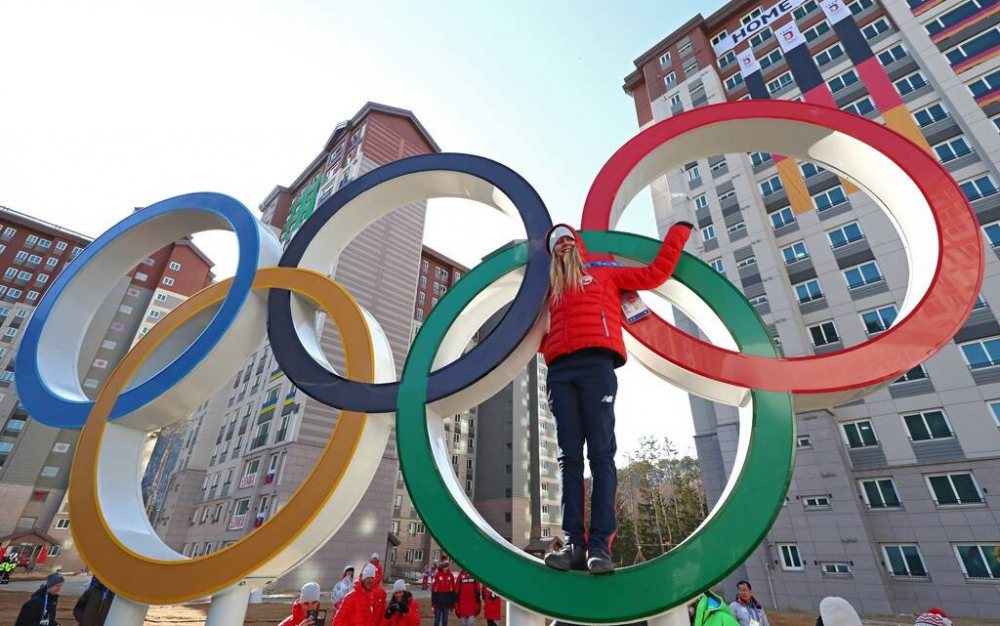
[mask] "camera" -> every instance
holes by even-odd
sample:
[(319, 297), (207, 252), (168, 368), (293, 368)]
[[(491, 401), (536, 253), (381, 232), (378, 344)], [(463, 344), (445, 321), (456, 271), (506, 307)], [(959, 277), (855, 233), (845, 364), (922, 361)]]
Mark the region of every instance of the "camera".
[(327, 614), (327, 611), (323, 609), (313, 609), (306, 612), (307, 617), (312, 618), (315, 626), (325, 626), (325, 622)]

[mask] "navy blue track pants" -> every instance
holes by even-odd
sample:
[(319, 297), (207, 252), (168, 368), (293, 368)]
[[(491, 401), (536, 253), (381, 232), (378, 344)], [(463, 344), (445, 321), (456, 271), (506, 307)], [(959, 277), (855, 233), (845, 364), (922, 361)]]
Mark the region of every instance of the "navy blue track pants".
[[(562, 522), (567, 542), (596, 549), (610, 550), (610, 543), (617, 529), (615, 506), (617, 475), (614, 460), (616, 450), (614, 404), (618, 386), (614, 368), (614, 356), (605, 350), (581, 350), (559, 358), (548, 369), (547, 382), (549, 406), (556, 420), (558, 442), (560, 449), (559, 459), (562, 481)], [(585, 442), (593, 481), (591, 520), (588, 534), (585, 528), (584, 449)]]

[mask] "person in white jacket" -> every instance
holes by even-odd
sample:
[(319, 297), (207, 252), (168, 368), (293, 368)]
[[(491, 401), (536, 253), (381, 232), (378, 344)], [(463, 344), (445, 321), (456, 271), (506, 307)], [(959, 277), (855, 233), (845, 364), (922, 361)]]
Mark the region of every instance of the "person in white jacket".
[(750, 583), (746, 581), (739, 581), (737, 585), (738, 592), (736, 601), (730, 604), (730, 610), (741, 626), (769, 626), (769, 622), (765, 613), (759, 602), (754, 597)]
[(343, 578), (335, 584), (331, 595), (334, 615), (339, 608), (345, 597), (353, 588), (354, 567), (351, 565), (346, 565), (343, 571)]

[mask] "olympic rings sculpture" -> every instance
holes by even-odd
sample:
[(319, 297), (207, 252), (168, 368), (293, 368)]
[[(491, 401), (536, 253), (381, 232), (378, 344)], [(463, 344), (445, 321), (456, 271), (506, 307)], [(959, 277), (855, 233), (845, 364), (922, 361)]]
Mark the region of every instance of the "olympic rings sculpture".
[[(765, 150), (819, 163), (858, 184), (888, 213), (906, 246), (911, 281), (895, 325), (877, 338), (842, 352), (807, 358), (780, 359), (758, 314), (735, 287), (695, 257), (684, 254), (671, 280), (655, 291), (696, 322), (711, 344), (687, 335), (654, 316), (627, 327), (629, 351), (658, 376), (702, 397), (740, 407), (737, 460), (720, 501), (694, 534), (664, 557), (602, 577), (551, 571), (498, 536), (474, 509), (449, 468), (441, 416), (467, 410), (506, 386), (534, 355), (545, 332), (548, 260), (542, 239), (551, 222), (542, 200), (522, 177), (498, 163), (470, 155), (434, 154), (397, 161), (361, 177), (320, 205), (286, 249), (236, 200), (216, 194), (192, 194), (167, 200), (134, 214), (97, 239), (53, 283), (26, 330), (17, 364), (19, 393), (28, 413), (46, 425), (82, 429), (71, 477), (72, 532), (85, 562), (122, 597), (145, 603), (175, 603), (225, 590), (243, 581), (259, 585), (290, 570), (331, 538), (356, 506), (378, 466), (395, 417), (401, 466), (410, 494), (429, 530), (454, 559), (518, 606), (548, 616), (580, 623), (618, 623), (662, 614), (724, 578), (756, 548), (780, 511), (794, 464), (795, 411), (844, 402), (865, 396), (929, 357), (953, 337), (972, 309), (983, 278), (983, 246), (973, 212), (955, 182), (929, 154), (892, 131), (857, 116), (807, 103), (753, 101), (703, 107), (653, 125), (625, 144), (601, 170), (586, 200), (582, 224), (589, 250), (628, 262), (649, 262), (659, 242), (612, 231), (629, 201), (652, 180), (692, 159), (718, 154)], [(223, 385), (266, 335), (284, 372), (305, 394), (343, 411), (315, 469), (283, 509), (241, 541), (214, 554), (191, 559), (179, 555), (158, 539), (144, 513), (138, 487), (142, 442), (148, 433), (184, 416)], [(469, 198), (523, 219), (528, 241), (485, 259), (439, 301), (415, 339), (398, 383), (388, 342), (377, 322), (331, 279), (338, 255), (364, 227), (406, 203), (440, 197)], [(76, 369), (84, 332), (114, 283), (150, 252), (194, 231), (232, 227), (241, 247), (236, 276), (198, 293), (161, 320), (123, 359), (93, 403), (86, 398)], [(320, 351), (314, 320), (322, 309), (339, 329), (348, 363), (341, 377)], [(510, 304), (498, 327), (463, 357), (472, 336), (491, 316)], [(267, 301), (250, 293), (270, 288)]]

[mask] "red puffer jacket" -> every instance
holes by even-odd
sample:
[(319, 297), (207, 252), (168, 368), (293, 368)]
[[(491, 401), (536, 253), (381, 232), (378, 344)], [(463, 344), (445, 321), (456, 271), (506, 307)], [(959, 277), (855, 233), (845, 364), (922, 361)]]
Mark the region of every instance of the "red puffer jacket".
[(484, 586), (483, 588), (484, 610), (484, 619), (491, 620), (501, 620), (501, 605), (502, 601), (500, 597), (490, 589)]
[(407, 602), (408, 610), (406, 614), (402, 614), (395, 612), (388, 618), (382, 617), (381, 626), (419, 626), (420, 621), (419, 606), (417, 601), (408, 591), (404, 597), (404, 602)]
[(380, 626), (386, 609), (387, 601), (387, 593), (377, 582), (372, 591), (373, 626)]
[(458, 617), (473, 617), (479, 614), (481, 606), (480, 584), (475, 580), (471, 574), (463, 570), (458, 576), (456, 584), (458, 597), (455, 612)]
[[(616, 366), (622, 366), (627, 358), (622, 332), (621, 292), (653, 289), (663, 284), (672, 274), (692, 229), (688, 223), (678, 223), (671, 227), (656, 258), (650, 265), (642, 267), (630, 267), (596, 264), (585, 270), (583, 290), (567, 291), (558, 302), (551, 300), (549, 304), (550, 326), (541, 348), (546, 362), (551, 365), (558, 357), (586, 348), (602, 348), (611, 350), (618, 355)], [(583, 242), (576, 230), (567, 226), (574, 234), (580, 254), (586, 264), (588, 260)]]
[(375, 616), (373, 612), (374, 590), (365, 589), (361, 580), (356, 580), (352, 591), (346, 595), (333, 620), (333, 626), (372, 626), (375, 622)]

